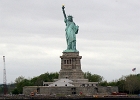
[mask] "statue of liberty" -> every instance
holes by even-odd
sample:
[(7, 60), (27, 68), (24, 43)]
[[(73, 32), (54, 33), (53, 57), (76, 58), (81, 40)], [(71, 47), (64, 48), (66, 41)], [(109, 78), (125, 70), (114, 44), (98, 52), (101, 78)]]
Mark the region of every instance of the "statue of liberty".
[(66, 24), (66, 29), (65, 27), (66, 35), (67, 49), (63, 52), (80, 52), (76, 50), (76, 34), (78, 33), (79, 27), (80, 26), (75, 26), (77, 25), (73, 22), (73, 18), (70, 14), (67, 18), (66, 15), (64, 8), (65, 8), (63, 4), (62, 9), (64, 16), (64, 21)]

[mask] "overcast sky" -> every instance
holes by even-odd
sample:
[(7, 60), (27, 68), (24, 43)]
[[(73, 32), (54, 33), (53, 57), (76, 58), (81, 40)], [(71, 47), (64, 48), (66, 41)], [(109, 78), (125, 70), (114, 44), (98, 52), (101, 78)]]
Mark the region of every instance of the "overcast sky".
[[(65, 10), (67, 15), (71, 15), (74, 17), (74, 21), (79, 27), (79, 31), (77, 35), (77, 50), (79, 51), (79, 55), (82, 56), (81, 63), (82, 71), (85, 72), (89, 71), (93, 74), (97, 74), (104, 77), (105, 80), (110, 81), (118, 79), (123, 75), (136, 74), (140, 73), (140, 0), (0, 0), (0, 54), (1, 58), (0, 63), (0, 83), (3, 83), (3, 69), (4, 67), (3, 56), (5, 56), (5, 60), (7, 83), (14, 82), (17, 77), (22, 76), (26, 78), (32, 78), (41, 74), (48, 72), (59, 72), (61, 67), (61, 61), (60, 56), (62, 56), (62, 52), (66, 49), (65, 28), (64, 17), (62, 11), (62, 4), (65, 4)], [(132, 68), (136, 68), (136, 72), (132, 72)]]

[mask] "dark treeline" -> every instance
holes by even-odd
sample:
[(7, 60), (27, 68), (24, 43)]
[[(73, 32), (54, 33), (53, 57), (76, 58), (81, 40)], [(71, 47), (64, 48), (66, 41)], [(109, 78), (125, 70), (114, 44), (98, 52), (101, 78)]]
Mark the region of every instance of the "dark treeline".
[(89, 79), (89, 81), (94, 82), (99, 82), (99, 85), (102, 86), (118, 86), (119, 92), (123, 92), (124, 94), (124, 92), (130, 94), (140, 94), (140, 74), (135, 75), (129, 74), (131, 75), (122, 76), (121, 78), (114, 80), (110, 82), (108, 82), (105, 80), (104, 80), (103, 76), (98, 75), (94, 74), (93, 75), (89, 72), (86, 72), (85, 74), (85, 78)]
[[(85, 72), (84, 75), (85, 78), (89, 80), (89, 82), (99, 82), (99, 85), (102, 86), (118, 86), (119, 92), (123, 92), (124, 94), (124, 92), (130, 94), (139, 94), (140, 92), (140, 74), (134, 75), (131, 74), (126, 76), (122, 76), (121, 78), (114, 80), (110, 82), (106, 82), (108, 81), (104, 80), (104, 77), (96, 74), (92, 74), (89, 72)], [(58, 72), (50, 73), (47, 72), (47, 73), (42, 74), (39, 76), (28, 79), (22, 76), (19, 76), (19, 77), (15, 79), (15, 83), (8, 84), (7, 87), (8, 93), (17, 94), (22, 94), (23, 90), (23, 87), (26, 86), (41, 86), (43, 85), (43, 81), (48, 82), (53, 82), (53, 79), (58, 79), (59, 74)], [(0, 94), (3, 94), (3, 86), (1, 83), (0, 88)]]

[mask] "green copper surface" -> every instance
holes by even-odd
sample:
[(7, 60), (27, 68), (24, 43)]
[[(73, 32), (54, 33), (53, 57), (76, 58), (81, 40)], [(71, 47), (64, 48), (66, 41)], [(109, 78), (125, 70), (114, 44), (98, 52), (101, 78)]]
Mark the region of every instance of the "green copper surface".
[(76, 34), (78, 34), (79, 26), (78, 26), (73, 22), (73, 18), (70, 14), (67, 18), (66, 15), (64, 8), (65, 8), (63, 4), (62, 9), (64, 16), (64, 21), (66, 24), (66, 28), (65, 29), (66, 33), (66, 37), (67, 49), (62, 52), (78, 52), (80, 51), (76, 50)]

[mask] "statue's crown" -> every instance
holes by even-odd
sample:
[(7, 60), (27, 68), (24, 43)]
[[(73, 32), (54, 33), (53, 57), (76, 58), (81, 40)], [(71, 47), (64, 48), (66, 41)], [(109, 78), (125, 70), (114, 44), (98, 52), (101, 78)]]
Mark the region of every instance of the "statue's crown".
[(73, 16), (71, 15), (69, 15), (67, 16), (73, 18)]

